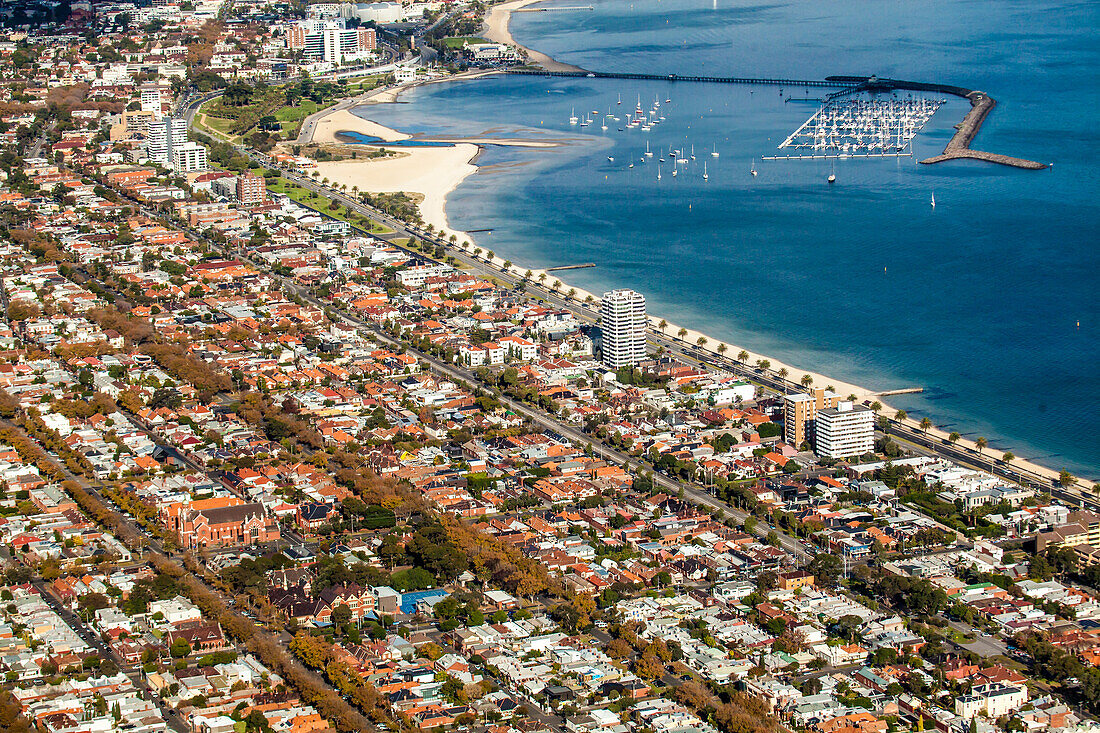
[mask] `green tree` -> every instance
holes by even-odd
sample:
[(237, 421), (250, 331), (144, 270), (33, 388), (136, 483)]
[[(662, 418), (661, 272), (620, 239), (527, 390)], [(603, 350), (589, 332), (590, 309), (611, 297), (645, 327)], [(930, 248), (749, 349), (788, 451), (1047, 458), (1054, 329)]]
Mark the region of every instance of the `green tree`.
[(191, 647), (186, 638), (178, 637), (171, 643), (169, 649), (171, 656), (177, 659), (187, 657), (191, 652)]

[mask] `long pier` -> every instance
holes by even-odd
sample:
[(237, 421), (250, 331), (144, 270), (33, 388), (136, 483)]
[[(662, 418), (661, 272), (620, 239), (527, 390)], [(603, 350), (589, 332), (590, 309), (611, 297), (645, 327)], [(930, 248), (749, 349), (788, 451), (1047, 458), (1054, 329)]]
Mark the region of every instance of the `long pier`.
[(908, 90), (947, 94), (967, 99), (972, 105), (971, 109), (956, 127), (956, 132), (946, 146), (942, 154), (921, 160), (921, 164), (929, 165), (956, 159), (976, 159), (1007, 166), (1033, 170), (1047, 169), (1047, 164), (1006, 155), (975, 150), (970, 147), (985, 119), (996, 105), (996, 100), (981, 91), (950, 85), (906, 81), (873, 77), (832, 76), (826, 80), (847, 83), (858, 82), (825, 98), (830, 101), (839, 97), (861, 92), (888, 92), (896, 90)]
[(508, 68), (505, 73), (521, 75), (573, 78), (601, 78), (608, 79), (714, 83), (752, 85), (769, 85), (799, 87), (825, 87), (830, 88), (854, 86), (859, 82), (837, 82), (817, 80), (804, 80), (785, 78), (712, 77), (708, 76), (688, 76), (673, 74), (662, 75), (658, 74), (602, 72), (590, 71), (551, 71), (530, 69)]

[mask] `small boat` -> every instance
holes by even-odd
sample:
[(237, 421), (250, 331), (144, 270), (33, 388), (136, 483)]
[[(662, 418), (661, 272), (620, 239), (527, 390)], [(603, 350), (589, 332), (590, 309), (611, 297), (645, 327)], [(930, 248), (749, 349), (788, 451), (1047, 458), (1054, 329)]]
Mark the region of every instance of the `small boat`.
[(755, 159), (753, 159), (752, 168), (751, 166), (750, 172), (753, 177), (757, 177), (758, 173), (755, 167)]
[(690, 159), (695, 162), (696, 158), (696, 157), (694, 153), (694, 147), (692, 143), (691, 148)]
[(610, 162), (614, 162), (614, 157), (611, 156), (607, 156), (608, 161)]
[(933, 192), (931, 196), (931, 208), (935, 209), (936, 204), (935, 197)]
[(661, 179), (661, 173), (660, 166), (658, 166), (657, 179), (659, 182)]
[(712, 157), (717, 158), (721, 155), (720, 154), (717, 150), (716, 147), (716, 143), (711, 154)]
[(828, 177), (827, 182), (831, 184), (836, 182), (836, 177), (834, 173), (830, 173)]
[(632, 161), (628, 166), (628, 168), (632, 168), (634, 167), (634, 163)]
[(674, 166), (674, 168), (672, 172), (672, 176), (675, 177), (678, 175), (678, 171)]
[(579, 120), (575, 113), (575, 109), (571, 110), (571, 115), (569, 119), (569, 124), (574, 125), (578, 124)]
[(671, 99), (670, 98), (666, 98), (665, 101), (665, 103), (671, 103)]
[(645, 156), (648, 157), (652, 157), (653, 155), (654, 154), (650, 151), (649, 142), (647, 139)]
[(621, 95), (621, 93), (618, 94), (617, 104), (620, 105), (622, 104)]
[(704, 161), (704, 172), (702, 177), (704, 181), (708, 180), (709, 177), (707, 172), (706, 161)]
[(601, 129), (605, 131), (608, 130), (608, 126), (605, 121), (601, 126)]

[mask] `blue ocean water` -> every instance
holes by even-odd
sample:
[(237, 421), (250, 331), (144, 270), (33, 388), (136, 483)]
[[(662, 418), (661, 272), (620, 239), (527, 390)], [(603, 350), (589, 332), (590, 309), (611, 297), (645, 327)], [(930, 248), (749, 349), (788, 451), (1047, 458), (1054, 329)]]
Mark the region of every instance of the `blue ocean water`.
[[(449, 197), (448, 217), (456, 229), (493, 229), (475, 236), (478, 245), (532, 267), (596, 261), (598, 268), (562, 273), (570, 284), (594, 290), (629, 286), (646, 294), (651, 312), (800, 366), (874, 388), (925, 387), (924, 394), (893, 397), (890, 402), (969, 437), (987, 436), (990, 446), (1095, 479), (1099, 477), (1100, 305), (1095, 284), (1100, 271), (1097, 230), (1098, 156), (1094, 135), (1100, 99), (1100, 46), (1092, 35), (1100, 16), (1097, 3), (947, 0), (925, 3), (886, 3), (857, 0), (749, 4), (718, 0), (600, 0), (593, 11), (514, 14), (511, 29), (520, 43), (593, 70), (814, 79), (836, 74), (870, 74), (980, 88), (999, 100), (973, 147), (1056, 164), (1050, 171), (1024, 171), (969, 160), (921, 167), (911, 158), (834, 161), (764, 161), (816, 108), (817, 89), (606, 80), (498, 77), (423, 87), (402, 97), (403, 104), (371, 106), (361, 114), (408, 133), (552, 139), (565, 144), (544, 149), (489, 146), (478, 161), (482, 168)], [(568, 116), (610, 111), (624, 119), (639, 97), (648, 110), (656, 97), (667, 120), (647, 134), (639, 130), (570, 126)], [(916, 160), (939, 153), (970, 105), (950, 97), (913, 142)], [(641, 163), (647, 139), (653, 151), (695, 145), (696, 159), (673, 178), (666, 167), (657, 181), (655, 159)]]

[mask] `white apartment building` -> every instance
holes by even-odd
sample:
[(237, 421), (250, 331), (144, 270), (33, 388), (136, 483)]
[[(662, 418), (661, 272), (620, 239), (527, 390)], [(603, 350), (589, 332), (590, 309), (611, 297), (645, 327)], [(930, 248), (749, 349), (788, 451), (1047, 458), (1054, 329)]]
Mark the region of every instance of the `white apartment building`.
[(189, 141), (173, 148), (171, 154), (171, 169), (179, 173), (187, 173), (208, 170), (207, 149), (199, 143)]
[(646, 302), (644, 296), (630, 289), (618, 289), (604, 293), (600, 308), (602, 361), (610, 369), (636, 365), (646, 357), (646, 329), (648, 324), (646, 314)]
[(287, 47), (292, 50), (300, 49), (305, 57), (314, 59), (323, 58), (325, 61), (338, 64), (350, 59), (359, 59), (367, 56), (377, 47), (377, 34), (373, 28), (347, 28), (344, 18), (314, 18), (297, 21), (286, 27)]
[(838, 459), (862, 455), (873, 451), (874, 441), (874, 412), (866, 407), (842, 400), (835, 408), (825, 408), (817, 411), (814, 423), (814, 445), (817, 456)]
[(167, 167), (171, 164), (173, 149), (184, 145), (187, 141), (187, 133), (188, 129), (187, 120), (183, 118), (165, 118), (161, 120), (150, 121), (147, 126), (146, 149), (146, 157), (154, 163)]
[(407, 287), (414, 288), (422, 286), (429, 278), (442, 276), (452, 271), (452, 268), (446, 265), (425, 265), (408, 268), (397, 273), (396, 278), (401, 285)]

